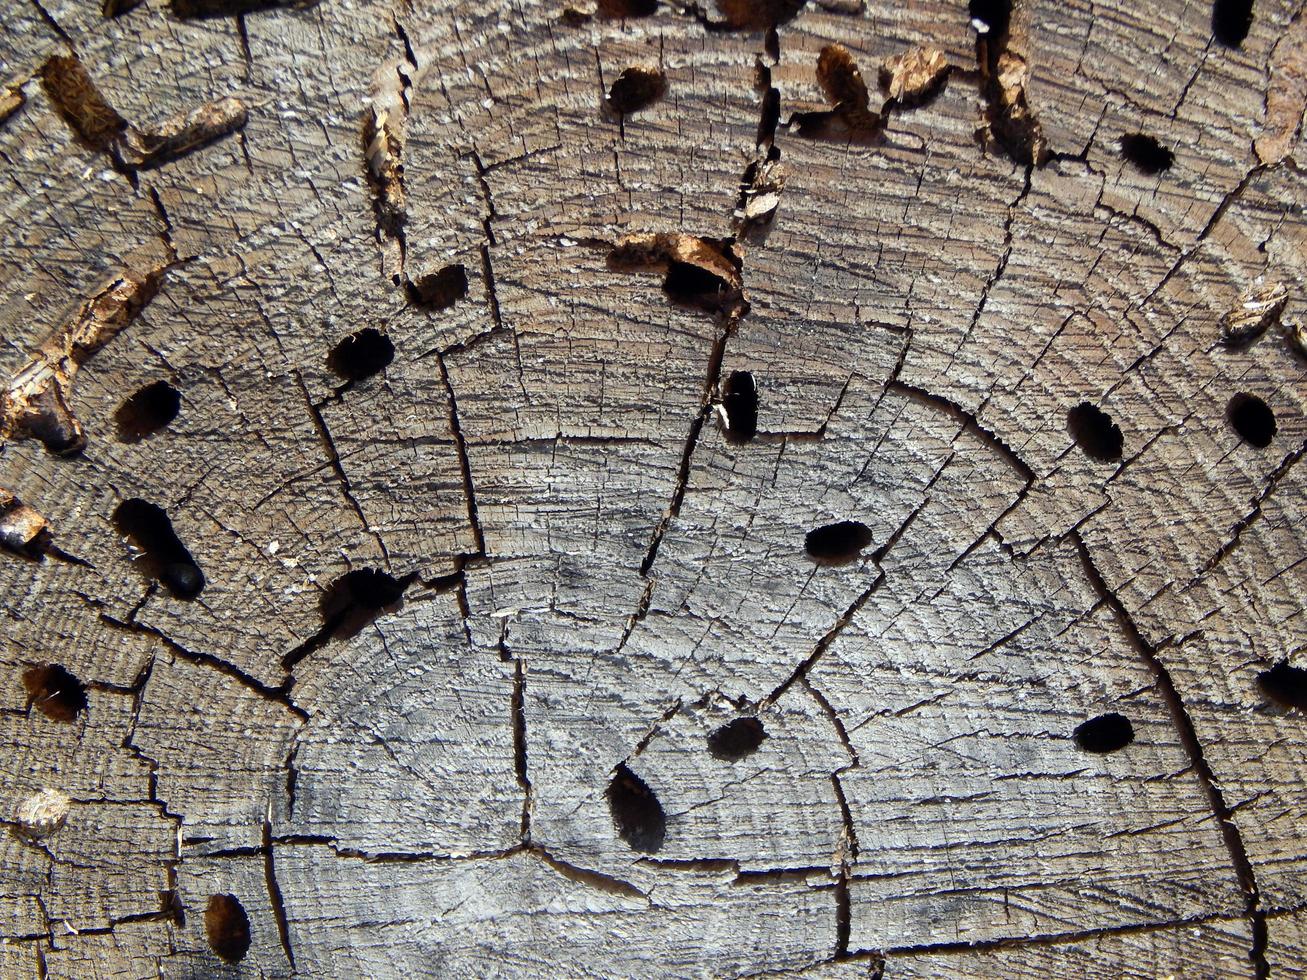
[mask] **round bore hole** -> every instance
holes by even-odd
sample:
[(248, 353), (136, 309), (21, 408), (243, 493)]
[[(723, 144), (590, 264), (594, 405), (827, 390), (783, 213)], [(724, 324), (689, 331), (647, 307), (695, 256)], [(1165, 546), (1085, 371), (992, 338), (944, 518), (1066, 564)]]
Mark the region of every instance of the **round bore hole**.
[(1113, 712), (1101, 715), (1084, 722), (1075, 729), (1073, 737), (1077, 745), (1084, 751), (1097, 754), (1105, 754), (1115, 752), (1129, 745), (1134, 739), (1133, 727), (1128, 718), (1118, 713)]
[(1307, 711), (1307, 669), (1291, 666), (1285, 659), (1257, 676), (1257, 683), (1264, 696), (1274, 703), (1283, 707)]
[(228, 894), (215, 894), (210, 897), (204, 916), (206, 933), (211, 948), (223, 960), (230, 963), (239, 962), (247, 954), (252, 941), (250, 923), (243, 905), (235, 896)]
[(853, 562), (872, 541), (872, 533), (869, 527), (859, 521), (843, 521), (814, 529), (805, 535), (805, 550), (809, 558), (821, 564), (832, 565), (841, 565)]
[(1238, 393), (1232, 397), (1227, 406), (1226, 416), (1229, 423), (1242, 440), (1257, 448), (1264, 448), (1269, 446), (1277, 431), (1277, 426), (1273, 411), (1260, 397), (1247, 393)]
[(179, 392), (168, 382), (160, 380), (143, 387), (121, 403), (114, 415), (119, 440), (126, 443), (138, 442), (165, 427), (175, 419), (180, 412), (181, 400)]
[(757, 432), (758, 404), (758, 394), (753, 375), (746, 371), (732, 371), (723, 385), (722, 408), (725, 421), (725, 435), (729, 442), (742, 443), (753, 439)]
[(662, 806), (651, 788), (622, 763), (617, 768), (606, 793), (615, 828), (620, 838), (635, 850), (650, 853), (657, 852), (663, 844), (666, 830), (666, 819)]
[(30, 705), (35, 707), (50, 719), (61, 722), (73, 722), (88, 705), (85, 685), (62, 665), (47, 664), (31, 667), (24, 671), (22, 678)]
[(611, 86), (607, 98), (607, 106), (617, 115), (626, 115), (647, 107), (662, 97), (666, 90), (666, 77), (659, 69), (636, 66), (632, 66), (622, 71)]
[(1120, 429), (1105, 412), (1088, 402), (1083, 402), (1068, 411), (1067, 428), (1072, 438), (1085, 454), (1098, 461), (1115, 461), (1121, 458), (1123, 450), (1123, 437)]
[(1253, 0), (1215, 0), (1212, 11), (1212, 31), (1215, 38), (1222, 44), (1231, 48), (1239, 48), (1250, 32), (1253, 19)]
[(709, 752), (716, 758), (726, 761), (736, 761), (744, 758), (756, 751), (767, 736), (762, 722), (754, 717), (742, 717), (734, 720), (718, 728), (708, 735), (707, 742)]
[(1160, 144), (1154, 137), (1141, 133), (1131, 133), (1123, 136), (1120, 141), (1121, 155), (1142, 173), (1148, 175), (1154, 175), (1170, 169), (1174, 162), (1174, 153)]
[(333, 348), (328, 357), (328, 367), (332, 372), (349, 381), (360, 381), (381, 372), (393, 361), (395, 349), (392, 341), (375, 328), (367, 327), (343, 339)]

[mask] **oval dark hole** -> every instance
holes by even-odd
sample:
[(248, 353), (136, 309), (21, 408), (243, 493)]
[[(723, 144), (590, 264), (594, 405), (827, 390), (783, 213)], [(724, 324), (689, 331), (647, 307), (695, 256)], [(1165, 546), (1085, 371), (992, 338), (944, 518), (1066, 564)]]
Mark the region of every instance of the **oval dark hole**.
[(665, 839), (666, 819), (661, 804), (651, 789), (623, 763), (617, 767), (614, 777), (605, 793), (618, 835), (633, 849), (653, 854), (660, 849)]
[(715, 757), (727, 761), (737, 761), (755, 752), (767, 736), (763, 725), (760, 720), (754, 717), (743, 717), (732, 721), (710, 733), (707, 739), (709, 752)]
[(400, 601), (406, 588), (416, 576), (412, 575), (400, 580), (379, 569), (358, 569), (345, 574), (334, 581), (322, 595), (320, 609), (325, 627), (338, 636), (352, 636), (377, 617), (380, 612)]
[(1215, 0), (1212, 12), (1212, 28), (1213, 34), (1219, 42), (1228, 47), (1239, 48), (1250, 32), (1253, 18), (1253, 0)]
[(205, 927), (209, 944), (215, 953), (226, 962), (235, 963), (244, 958), (251, 946), (251, 931), (249, 919), (241, 903), (235, 896), (228, 894), (215, 894), (210, 897), (205, 913)]
[(648, 17), (657, 11), (657, 0), (598, 0), (597, 9), (600, 16), (609, 19), (635, 18)]
[(119, 440), (126, 443), (138, 442), (166, 426), (178, 416), (181, 403), (180, 393), (166, 381), (159, 380), (140, 389), (123, 402), (114, 414)]
[(53, 721), (72, 722), (88, 705), (86, 689), (82, 682), (61, 665), (48, 664), (29, 668), (24, 671), (22, 678), (28, 697), (30, 706), (34, 706)]
[(161, 508), (138, 498), (131, 498), (120, 503), (114, 512), (113, 518), (117, 529), (142, 553), (136, 562), (150, 578), (158, 579), (175, 598), (187, 600), (195, 598), (203, 589), (205, 581), (202, 571), (176, 535), (165, 511)]
[(1135, 739), (1132, 725), (1128, 718), (1115, 712), (1104, 714), (1084, 722), (1075, 729), (1073, 736), (1076, 743), (1082, 750), (1092, 753), (1103, 754), (1115, 752), (1129, 745)]
[(609, 108), (614, 112), (623, 115), (637, 111), (650, 105), (662, 97), (666, 89), (666, 79), (661, 71), (649, 68), (633, 66), (621, 72), (610, 88), (607, 100)]
[(1088, 402), (1083, 402), (1069, 411), (1067, 422), (1068, 430), (1076, 444), (1091, 458), (1101, 461), (1112, 461), (1121, 459), (1123, 448), (1123, 437), (1120, 429), (1105, 412)]
[(448, 266), (434, 273), (430, 273), (408, 283), (406, 292), (411, 303), (430, 310), (444, 310), (466, 295), (469, 286), (465, 267), (459, 264)]
[(726, 421), (725, 434), (729, 441), (740, 443), (750, 441), (757, 433), (758, 395), (752, 373), (745, 371), (732, 371), (723, 386), (722, 406)]
[(1285, 660), (1278, 663), (1268, 670), (1258, 674), (1257, 684), (1265, 696), (1273, 702), (1284, 707), (1307, 711), (1307, 669), (1292, 666)]
[(822, 564), (839, 565), (851, 562), (872, 542), (872, 532), (866, 525), (856, 521), (844, 521), (817, 528), (807, 533), (805, 540), (805, 551), (810, 558)]
[(375, 328), (367, 327), (343, 339), (333, 348), (328, 357), (328, 366), (331, 371), (346, 380), (359, 381), (377, 374), (393, 361), (395, 349), (392, 341)]
[(1269, 446), (1277, 431), (1277, 426), (1273, 411), (1260, 397), (1247, 393), (1238, 393), (1232, 397), (1228, 404), (1226, 413), (1228, 422), (1242, 439), (1258, 449)]
[(1119, 142), (1122, 156), (1144, 174), (1153, 175), (1167, 170), (1174, 164), (1174, 155), (1172, 151), (1162, 146), (1154, 137), (1140, 133), (1124, 135)]

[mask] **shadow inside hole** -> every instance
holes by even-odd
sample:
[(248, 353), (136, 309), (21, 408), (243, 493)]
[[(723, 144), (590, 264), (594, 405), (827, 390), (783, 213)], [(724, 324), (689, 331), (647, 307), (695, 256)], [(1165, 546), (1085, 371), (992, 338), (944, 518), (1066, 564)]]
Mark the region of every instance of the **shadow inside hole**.
[(968, 14), (974, 28), (979, 35), (995, 39), (1000, 41), (1007, 34), (1010, 22), (1012, 6), (1011, 0), (969, 0)]
[(746, 371), (732, 371), (723, 385), (722, 407), (725, 418), (724, 433), (729, 442), (742, 443), (753, 439), (757, 433), (758, 395), (754, 379), (751, 373)]
[(1122, 156), (1143, 174), (1151, 176), (1169, 170), (1174, 162), (1174, 153), (1159, 143), (1154, 137), (1141, 133), (1133, 133), (1121, 136), (1120, 147)]
[(820, 564), (836, 566), (847, 564), (857, 559), (862, 551), (871, 544), (873, 535), (869, 527), (859, 521), (843, 521), (816, 528), (805, 535), (805, 551), (809, 558)]
[(632, 19), (646, 17), (655, 13), (657, 9), (657, 0), (598, 0), (597, 11), (600, 17), (608, 19)]
[(394, 344), (390, 339), (375, 328), (369, 327), (358, 331), (337, 343), (328, 356), (328, 366), (331, 371), (345, 380), (357, 382), (377, 374), (392, 363), (395, 351)]
[(416, 572), (400, 580), (379, 569), (356, 569), (336, 579), (322, 595), (319, 606), (325, 630), (336, 638), (348, 638), (354, 636), (383, 612), (398, 606), (408, 585), (416, 578)]
[(243, 959), (250, 948), (252, 939), (249, 918), (241, 902), (232, 894), (215, 894), (210, 897), (204, 916), (206, 935), (211, 948), (221, 959), (229, 963), (236, 963)]
[(666, 77), (660, 70), (638, 66), (632, 66), (622, 71), (611, 86), (604, 106), (612, 115), (621, 116), (638, 111), (651, 105), (662, 97), (666, 90)]
[(1285, 659), (1257, 676), (1257, 684), (1264, 696), (1277, 705), (1302, 711), (1307, 711), (1307, 669), (1291, 666)]
[(1134, 739), (1133, 727), (1128, 718), (1118, 713), (1112, 712), (1087, 720), (1074, 730), (1073, 737), (1077, 745), (1084, 751), (1097, 754), (1105, 754), (1115, 752), (1129, 745)]
[(698, 265), (671, 259), (668, 264), (662, 288), (669, 299), (675, 303), (704, 312), (717, 313), (725, 309), (736, 294), (735, 288), (726, 279)]
[(620, 764), (605, 794), (618, 836), (635, 850), (647, 853), (657, 852), (665, 841), (666, 819), (662, 806), (650, 787), (625, 765)]
[(831, 141), (864, 145), (878, 141), (883, 134), (884, 126), (882, 117), (868, 109), (854, 106), (834, 109), (792, 113), (787, 124), (789, 131), (798, 137), (818, 141)]
[(1211, 23), (1213, 35), (1221, 44), (1231, 48), (1239, 48), (1250, 32), (1253, 19), (1253, 0), (1214, 0)]
[(1257, 448), (1265, 448), (1270, 445), (1277, 431), (1277, 424), (1273, 412), (1263, 399), (1250, 393), (1242, 392), (1233, 396), (1227, 405), (1226, 416), (1229, 423), (1242, 440)]
[(181, 19), (203, 19), (234, 16), (281, 8), (293, 8), (299, 10), (306, 10), (317, 6), (322, 0), (171, 0), (170, 5), (173, 15)]
[(167, 382), (160, 380), (143, 387), (121, 403), (114, 416), (119, 442), (134, 443), (142, 440), (170, 424), (180, 412), (181, 397), (177, 389)]
[(56, 664), (46, 664), (31, 667), (24, 671), (22, 678), (28, 697), (29, 707), (35, 707), (50, 719), (67, 723), (73, 722), (88, 705), (85, 685), (63, 666)]
[(1085, 454), (1096, 460), (1105, 462), (1120, 460), (1123, 450), (1123, 436), (1120, 429), (1105, 412), (1088, 402), (1083, 402), (1068, 411), (1067, 428), (1072, 438)]
[(707, 744), (710, 754), (716, 758), (725, 761), (737, 761), (746, 757), (756, 751), (767, 736), (762, 722), (755, 717), (743, 717), (734, 720), (718, 728), (708, 735)]
[(467, 294), (469, 285), (465, 267), (459, 263), (445, 267), (437, 272), (426, 274), (406, 283), (406, 293), (409, 300), (413, 305), (429, 310), (438, 311), (446, 309), (452, 306)]
[(716, 6), (728, 27), (739, 30), (769, 30), (794, 18), (807, 3), (807, 0), (716, 0)]
[(117, 529), (139, 553), (134, 563), (146, 576), (163, 584), (176, 599), (190, 600), (199, 595), (205, 584), (205, 578), (200, 568), (175, 533), (166, 512), (160, 507), (138, 498), (130, 498), (120, 503), (114, 512), (113, 519)]

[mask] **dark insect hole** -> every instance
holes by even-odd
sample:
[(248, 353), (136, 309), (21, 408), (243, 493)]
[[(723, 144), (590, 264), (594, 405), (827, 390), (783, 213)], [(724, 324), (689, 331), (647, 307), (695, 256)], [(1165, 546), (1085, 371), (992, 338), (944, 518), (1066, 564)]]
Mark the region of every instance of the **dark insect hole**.
[(1068, 431), (1077, 445), (1091, 458), (1101, 461), (1112, 461), (1121, 459), (1123, 448), (1123, 437), (1120, 429), (1105, 412), (1088, 402), (1083, 402), (1069, 411), (1067, 419)]
[(377, 617), (380, 612), (401, 601), (404, 591), (415, 576), (398, 579), (380, 569), (356, 569), (335, 580), (322, 595), (320, 609), (325, 627), (338, 637), (351, 637)]
[(406, 292), (410, 302), (414, 305), (434, 311), (447, 309), (468, 293), (468, 280), (465, 268), (461, 263), (445, 267), (437, 272), (424, 275), (407, 283)]
[(210, 897), (204, 916), (207, 937), (211, 948), (224, 962), (235, 963), (244, 958), (251, 945), (251, 931), (249, 919), (242, 904), (235, 896), (228, 894), (215, 894)]
[(817, 528), (807, 533), (805, 540), (805, 551), (810, 558), (818, 563), (830, 565), (841, 565), (853, 562), (872, 541), (872, 533), (869, 527), (859, 521), (842, 521)]
[(114, 415), (119, 440), (126, 443), (134, 443), (142, 440), (163, 428), (173, 421), (180, 412), (181, 400), (179, 392), (168, 382), (160, 380), (143, 387), (121, 403)]
[(21, 677), (28, 696), (30, 706), (34, 706), (52, 720), (63, 722), (73, 722), (79, 713), (87, 708), (88, 704), (85, 685), (64, 667), (57, 664), (47, 664), (28, 668)]
[(649, 16), (656, 12), (657, 6), (657, 0), (599, 0), (597, 7), (598, 14), (604, 18), (611, 19), (640, 18)]
[(675, 302), (710, 312), (721, 310), (732, 291), (730, 284), (723, 278), (700, 266), (671, 259), (668, 265), (663, 285), (664, 292)]
[(1253, 0), (1214, 0), (1211, 25), (1213, 34), (1220, 43), (1231, 48), (1239, 48), (1250, 32), (1253, 19)]
[(1120, 141), (1121, 155), (1141, 172), (1147, 175), (1154, 175), (1170, 169), (1174, 162), (1174, 153), (1159, 143), (1154, 137), (1140, 133), (1131, 133), (1123, 136)]
[(120, 503), (114, 512), (113, 518), (116, 528), (141, 553), (135, 561), (146, 575), (161, 582), (175, 598), (186, 600), (194, 599), (203, 589), (205, 581), (202, 571), (175, 533), (170, 520), (162, 508), (138, 498), (131, 498)]
[(1097, 754), (1105, 754), (1115, 752), (1129, 745), (1134, 739), (1133, 727), (1129, 719), (1117, 712), (1103, 714), (1084, 722), (1075, 729), (1073, 737), (1077, 745), (1084, 751)]
[(1269, 669), (1259, 674), (1256, 682), (1266, 698), (1283, 707), (1307, 711), (1307, 669), (1291, 666), (1286, 660), (1279, 662)]
[(732, 371), (723, 385), (722, 407), (725, 418), (725, 436), (731, 442), (742, 443), (753, 439), (757, 432), (758, 394), (752, 374), (746, 371)]
[(1257, 448), (1264, 448), (1269, 446), (1277, 431), (1277, 424), (1272, 410), (1260, 397), (1247, 393), (1238, 393), (1232, 397), (1227, 406), (1226, 416), (1229, 423), (1242, 440)]
[(647, 853), (657, 852), (665, 841), (666, 819), (662, 806), (649, 786), (624, 764), (617, 766), (614, 777), (605, 793), (618, 835), (633, 849)]
[(375, 328), (367, 327), (345, 338), (335, 345), (328, 357), (328, 367), (332, 372), (349, 381), (360, 381), (379, 373), (393, 361), (395, 349), (392, 341)]
[(1002, 39), (1007, 33), (1010, 22), (1012, 5), (1011, 0), (969, 0), (968, 13), (973, 25), (979, 34), (986, 35), (991, 38)]
[(622, 71), (610, 88), (607, 99), (607, 105), (616, 114), (625, 115), (647, 107), (662, 97), (666, 90), (666, 79), (663, 73), (656, 69), (634, 66)]
[(736, 761), (742, 759), (756, 751), (767, 736), (762, 722), (754, 717), (742, 717), (734, 720), (720, 727), (708, 735), (707, 741), (709, 752), (716, 758), (727, 761)]

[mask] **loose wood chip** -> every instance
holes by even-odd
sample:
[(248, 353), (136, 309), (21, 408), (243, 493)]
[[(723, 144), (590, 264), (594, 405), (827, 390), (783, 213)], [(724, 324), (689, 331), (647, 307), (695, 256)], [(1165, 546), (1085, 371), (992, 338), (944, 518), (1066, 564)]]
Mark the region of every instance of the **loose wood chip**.
[(1221, 339), (1227, 345), (1238, 346), (1250, 343), (1278, 322), (1288, 300), (1288, 291), (1283, 284), (1276, 282), (1265, 282), (1258, 280), (1248, 286), (1240, 296), (1238, 304), (1223, 317), (1220, 325)]
[(56, 790), (45, 788), (23, 800), (17, 810), (16, 817), (23, 831), (32, 837), (41, 838), (51, 835), (62, 827), (70, 811), (71, 802), (66, 795)]
[(937, 92), (949, 72), (946, 57), (942, 51), (929, 47), (915, 47), (906, 52), (892, 56), (881, 65), (881, 83), (885, 88), (889, 97), (904, 106), (911, 106), (919, 103)]

